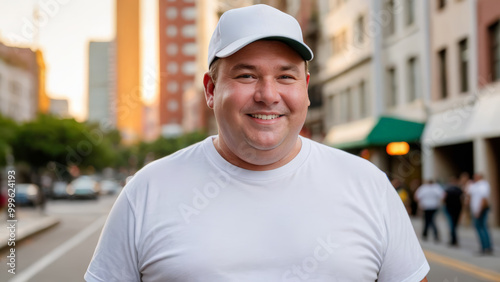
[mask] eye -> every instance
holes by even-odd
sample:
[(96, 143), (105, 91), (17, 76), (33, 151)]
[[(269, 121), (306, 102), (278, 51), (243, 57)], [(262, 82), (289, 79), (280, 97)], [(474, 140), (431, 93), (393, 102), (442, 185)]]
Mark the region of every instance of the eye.
[(238, 75), (237, 78), (252, 78), (254, 77), (250, 74), (241, 74), (243, 75)]

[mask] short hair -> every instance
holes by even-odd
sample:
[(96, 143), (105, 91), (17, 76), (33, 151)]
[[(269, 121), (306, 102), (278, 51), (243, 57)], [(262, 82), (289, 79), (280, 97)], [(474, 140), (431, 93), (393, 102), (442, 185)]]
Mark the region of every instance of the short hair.
[[(216, 57), (214, 61), (212, 63), (209, 68), (209, 75), (214, 83), (217, 81), (219, 67), (220, 63), (220, 59)], [(308, 67), (309, 63), (307, 60), (304, 60), (305, 64), (305, 69), (306, 77), (309, 71)]]

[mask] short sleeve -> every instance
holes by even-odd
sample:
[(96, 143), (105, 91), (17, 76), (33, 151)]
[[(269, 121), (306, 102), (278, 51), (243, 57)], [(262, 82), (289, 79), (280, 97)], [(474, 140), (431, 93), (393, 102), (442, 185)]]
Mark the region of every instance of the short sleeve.
[(425, 278), (430, 268), (416, 235), (408, 215), (394, 188), (388, 183), (385, 193), (385, 198), (386, 204), (383, 208), (386, 233), (385, 252), (383, 256), (383, 262), (379, 274), (378, 281), (382, 282), (391, 281), (412, 281), (420, 281)]
[(111, 210), (102, 232), (97, 246), (90, 264), (84, 277), (86, 281), (104, 281), (108, 282), (115, 281), (140, 281), (140, 274), (138, 270), (138, 262), (137, 253), (135, 245), (135, 221), (134, 212), (126, 193), (126, 189), (124, 189), (119, 196)]

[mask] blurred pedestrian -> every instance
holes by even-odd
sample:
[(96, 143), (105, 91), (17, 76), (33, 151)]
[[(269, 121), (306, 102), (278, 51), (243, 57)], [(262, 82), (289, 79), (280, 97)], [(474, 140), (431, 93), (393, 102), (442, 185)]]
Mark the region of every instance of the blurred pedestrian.
[(491, 243), (490, 236), (488, 228), (487, 217), (489, 210), (489, 204), (488, 200), (490, 196), (490, 186), (481, 173), (475, 173), (474, 176), (474, 182), (470, 186), (467, 192), (468, 200), (469, 205), (472, 218), (480, 241), (481, 247), (480, 254), (492, 254), (493, 251)]
[(410, 183), (409, 189), (410, 199), (410, 215), (413, 216), (417, 216), (418, 208), (418, 203), (415, 199), (415, 193), (419, 186), (420, 188), (421, 184), (421, 179), (419, 178), (414, 178)]
[(391, 182), (391, 183), (395, 189), (404, 205), (408, 213), (409, 213), (410, 205), (409, 193), (408, 192), (405, 188), (401, 180), (397, 178), (393, 178), (393, 179)]
[(385, 174), (368, 161), (299, 136), (310, 104), (307, 91), (310, 76), (306, 64), (314, 55), (304, 43), (300, 25), (293, 17), (267, 5), (255, 5), (226, 11), (220, 18), (209, 45), (208, 71), (202, 79), (208, 108), (213, 109), (218, 127), (218, 135), (208, 137), (203, 141), (153, 162), (137, 172), (118, 197), (104, 227), (96, 250), (85, 276), (86, 281), (330, 281), (424, 281), (429, 267), (405, 209)]
[(441, 205), (443, 199), (445, 194), (443, 190), (440, 185), (431, 180), (426, 180), (424, 184), (419, 187), (415, 193), (415, 198), (418, 202), (419, 208), (423, 210), (424, 214), (424, 227), (422, 235), (423, 240), (427, 240), (428, 229), (430, 228), (433, 230), (435, 243), (440, 241), (438, 229), (435, 223), (435, 217), (436, 213)]
[(445, 197), (444, 201), (446, 209), (448, 216), (450, 228), (450, 239), (449, 246), (458, 246), (457, 232), (457, 228), (460, 216), (462, 209), (463, 191), (459, 186), (458, 180), (455, 176), (451, 176), (445, 191)]

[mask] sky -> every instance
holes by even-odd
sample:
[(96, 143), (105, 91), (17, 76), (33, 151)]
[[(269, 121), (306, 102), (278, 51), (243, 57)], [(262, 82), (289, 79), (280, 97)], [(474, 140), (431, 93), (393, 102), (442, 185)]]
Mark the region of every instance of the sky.
[[(69, 100), (69, 108), (70, 114), (79, 120), (84, 120), (87, 116), (88, 41), (109, 41), (114, 38), (115, 28), (114, 0), (0, 0), (0, 41), (7, 45), (33, 48), (37, 46), (43, 51), (47, 72), (47, 92), (50, 98), (64, 98)], [(39, 29), (33, 16), (37, 3), (39, 7)]]

